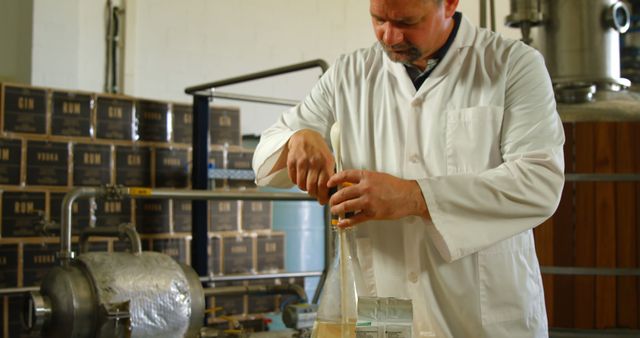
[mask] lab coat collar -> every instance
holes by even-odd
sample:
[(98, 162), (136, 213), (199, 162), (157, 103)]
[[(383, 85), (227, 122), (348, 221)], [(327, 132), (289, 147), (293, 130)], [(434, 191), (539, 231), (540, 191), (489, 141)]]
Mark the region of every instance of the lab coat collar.
[(435, 86), (443, 79), (450, 68), (462, 59), (455, 57), (461, 49), (472, 46), (475, 39), (476, 29), (463, 13), (457, 34), (448, 51), (438, 65), (418, 90), (416, 90), (402, 63), (391, 61), (380, 45), (377, 46), (383, 54), (384, 66), (397, 80), (400, 86), (400, 90), (406, 97), (411, 98), (422, 95), (426, 93)]

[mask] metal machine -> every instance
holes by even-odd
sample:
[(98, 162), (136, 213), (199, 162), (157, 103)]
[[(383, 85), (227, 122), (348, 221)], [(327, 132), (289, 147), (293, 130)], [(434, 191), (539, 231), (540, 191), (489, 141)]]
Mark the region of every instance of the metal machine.
[(619, 91), (630, 87), (630, 81), (620, 77), (620, 35), (629, 30), (631, 17), (629, 7), (621, 0), (511, 0), (511, 13), (506, 19), (506, 24), (511, 27), (517, 27), (521, 29), (524, 42), (529, 44), (541, 51), (545, 58), (547, 66), (553, 81), (558, 101), (570, 103), (591, 101), (597, 91)]
[[(134, 227), (124, 223), (117, 229), (100, 229), (100, 235), (113, 235), (126, 236), (132, 245), (131, 253), (83, 252), (77, 258), (51, 270), (43, 280), (40, 291), (31, 292), (25, 306), (24, 318), (26, 326), (33, 332), (44, 337), (197, 337), (203, 323), (204, 313), (204, 295), (198, 275), (190, 267), (176, 263), (170, 256), (153, 252), (141, 252), (140, 240)], [(85, 248), (89, 236), (85, 234), (80, 247)]]
[[(253, 294), (294, 294), (297, 300), (284, 309), (285, 324), (294, 331), (278, 334), (301, 334), (312, 326), (317, 306), (307, 304), (307, 297), (303, 288), (294, 284), (215, 287), (203, 288), (202, 283), (216, 282), (216, 278), (200, 277), (191, 267), (175, 262), (170, 256), (159, 253), (141, 251), (140, 239), (133, 225), (123, 224), (117, 227), (86, 228), (79, 237), (80, 255), (76, 258), (71, 248), (71, 211), (74, 200), (84, 197), (99, 197), (109, 199), (117, 199), (127, 196), (137, 198), (219, 199), (239, 198), (239, 193), (164, 189), (131, 188), (109, 186), (97, 188), (76, 188), (66, 195), (63, 201), (62, 223), (60, 227), (61, 248), (58, 254), (61, 265), (50, 270), (43, 280), (39, 290), (30, 292), (26, 298), (23, 314), (24, 323), (33, 337), (106, 337), (242, 337), (250, 335), (240, 330), (230, 332), (203, 327), (205, 315), (205, 297)], [(91, 236), (118, 237), (129, 242), (131, 246), (130, 252), (88, 252), (88, 241)], [(268, 198), (283, 200), (303, 200), (309, 197), (293, 193), (275, 193), (243, 192), (242, 198), (258, 200)], [(264, 276), (222, 276), (217, 280), (254, 279), (269, 277)], [(277, 274), (277, 277), (296, 277), (313, 273)]]

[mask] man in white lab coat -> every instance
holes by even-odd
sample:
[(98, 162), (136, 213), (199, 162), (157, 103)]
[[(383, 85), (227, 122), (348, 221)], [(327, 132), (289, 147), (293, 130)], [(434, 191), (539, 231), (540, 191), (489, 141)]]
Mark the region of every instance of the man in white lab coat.
[[(285, 187), (295, 184), (323, 203), (329, 203), (334, 214), (357, 211), (356, 215), (341, 222), (341, 226), (357, 225), (359, 258), (369, 291), (380, 297), (412, 298), (414, 314), (413, 337), (547, 337), (547, 322), (540, 271), (535, 252), (532, 230), (555, 212), (564, 181), (563, 130), (556, 108), (550, 79), (541, 54), (526, 45), (473, 26), (465, 17), (455, 11), (459, 0), (369, 0), (372, 21), (378, 44), (340, 57), (324, 75), (301, 104), (285, 112), (276, 124), (264, 131), (253, 159), (258, 184)], [(331, 125), (340, 123), (341, 160), (344, 171), (334, 174), (334, 160), (328, 144)], [(328, 198), (327, 189), (346, 182), (354, 183)]]

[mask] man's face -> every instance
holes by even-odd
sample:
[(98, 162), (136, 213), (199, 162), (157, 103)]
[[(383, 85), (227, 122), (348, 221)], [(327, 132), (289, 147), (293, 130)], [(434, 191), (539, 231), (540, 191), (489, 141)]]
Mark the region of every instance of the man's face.
[(391, 60), (417, 66), (423, 70), (426, 65), (428, 58), (440, 48), (446, 41), (453, 27), (453, 20), (451, 19), (458, 1), (446, 0), (442, 2), (435, 0), (370, 0), (370, 10), (374, 31), (378, 40)]

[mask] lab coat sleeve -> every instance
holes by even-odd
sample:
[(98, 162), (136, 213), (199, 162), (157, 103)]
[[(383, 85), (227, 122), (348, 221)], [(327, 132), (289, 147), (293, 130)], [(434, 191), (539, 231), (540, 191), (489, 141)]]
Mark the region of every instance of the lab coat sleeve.
[(334, 103), (333, 96), (336, 76), (337, 66), (332, 66), (323, 75), (303, 101), (296, 106), (284, 112), (276, 123), (261, 133), (260, 141), (255, 150), (252, 164), (256, 177), (256, 185), (261, 186), (270, 186), (278, 188), (289, 188), (294, 185), (289, 178), (286, 168), (270, 173), (291, 136), (297, 131), (303, 129), (312, 129), (324, 136), (325, 140), (329, 139), (330, 128), (334, 120)]
[(538, 52), (528, 48), (511, 56), (506, 76), (506, 92), (500, 144), (503, 163), (497, 167), (475, 174), (432, 177), (418, 180), (432, 220), (427, 226), (427, 230), (443, 258), (449, 262), (491, 246), (512, 236), (537, 226), (553, 214), (558, 205), (564, 180), (564, 165), (563, 152), (564, 134), (562, 124), (556, 109), (552, 85), (542, 57)]

